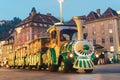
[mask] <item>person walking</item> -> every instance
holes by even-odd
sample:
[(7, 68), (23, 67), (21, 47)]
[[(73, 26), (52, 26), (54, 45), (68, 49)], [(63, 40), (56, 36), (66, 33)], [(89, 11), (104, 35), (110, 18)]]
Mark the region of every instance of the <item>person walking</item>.
[(105, 58), (104, 53), (101, 53), (99, 58), (99, 62), (100, 64), (104, 64), (105, 63), (104, 58)]

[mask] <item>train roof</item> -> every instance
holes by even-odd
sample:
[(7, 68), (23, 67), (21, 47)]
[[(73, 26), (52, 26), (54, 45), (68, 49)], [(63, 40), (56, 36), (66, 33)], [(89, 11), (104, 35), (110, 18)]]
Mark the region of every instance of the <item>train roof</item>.
[(51, 38), (46, 36), (44, 37), (39, 37), (33, 40), (28, 42), (27, 44), (31, 44), (29, 43), (33, 42), (37, 40), (43, 39), (47, 39)]
[(68, 28), (72, 27), (70, 28), (75, 27), (76, 29), (76, 25), (72, 24), (54, 24), (54, 25), (50, 27), (47, 31), (50, 32), (56, 28), (65, 28), (70, 27)]

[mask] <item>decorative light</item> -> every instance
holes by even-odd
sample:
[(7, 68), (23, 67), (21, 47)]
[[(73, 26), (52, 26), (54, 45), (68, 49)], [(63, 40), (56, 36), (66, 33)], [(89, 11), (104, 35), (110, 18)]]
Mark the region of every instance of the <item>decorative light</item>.
[(114, 46), (110, 46), (110, 51), (113, 52), (114, 52)]
[(96, 54), (96, 58), (100, 57), (98, 56), (100, 55)]
[(16, 28), (17, 33), (20, 33), (22, 28), (20, 27), (18, 28)]
[(65, 0), (58, 0), (59, 3), (61, 3)]

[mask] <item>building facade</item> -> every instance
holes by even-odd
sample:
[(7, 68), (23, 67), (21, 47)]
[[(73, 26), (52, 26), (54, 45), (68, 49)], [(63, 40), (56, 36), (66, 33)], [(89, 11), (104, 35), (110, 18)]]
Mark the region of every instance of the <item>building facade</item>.
[(36, 12), (35, 8), (34, 7), (31, 11), (30, 15), (19, 24), (16, 26), (14, 33), (14, 43), (15, 49), (19, 47), (20, 46), (24, 45), (29, 42), (39, 37), (49, 37), (49, 34), (47, 33), (47, 29), (55, 23), (60, 21), (49, 13), (45, 15), (46, 14), (41, 14)]
[(99, 45), (100, 46), (103, 48), (99, 50), (103, 50), (99, 52), (106, 51), (112, 53), (118, 53), (120, 52), (119, 48), (120, 50), (120, 18), (118, 13), (114, 10), (110, 8), (109, 8), (102, 14), (100, 13), (100, 9), (96, 10), (96, 12), (92, 11), (86, 16), (84, 20), (85, 20), (84, 23), (83, 31), (83, 35), (86, 34), (87, 34), (87, 39), (92, 40), (95, 46)]
[(119, 45), (120, 47), (119, 43), (119, 39), (120, 41), (119, 36), (119, 31), (120, 33), (119, 28), (120, 28), (119, 23), (119, 14), (118, 16), (117, 12), (110, 8), (109, 8), (101, 15), (99, 12), (98, 14), (99, 10), (96, 14), (95, 12), (91, 12), (86, 18), (86, 29), (85, 27), (83, 32), (88, 34), (88, 39), (92, 39), (94, 44), (96, 45), (97, 44), (103, 46), (105, 50), (109, 51), (107, 52), (118, 53), (119, 51)]

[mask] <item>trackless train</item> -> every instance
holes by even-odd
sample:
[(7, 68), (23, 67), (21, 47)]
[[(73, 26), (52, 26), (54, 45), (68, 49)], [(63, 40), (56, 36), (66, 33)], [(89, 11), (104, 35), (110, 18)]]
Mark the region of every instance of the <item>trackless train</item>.
[[(74, 21), (76, 22), (76, 25), (74, 25), (58, 24), (54, 25), (48, 29), (48, 31), (50, 34), (50, 38), (44, 38), (46, 37), (39, 38), (28, 43), (20, 48), (9, 54), (8, 64), (10, 68), (13, 67), (13, 68), (15, 67), (20, 68), (20, 67), (24, 68), (29, 67), (29, 69), (33, 69), (31, 68), (34, 67), (38, 69), (44, 69), (44, 71), (47, 67), (49, 70), (50, 71), (54, 72), (61, 71), (65, 72), (74, 71), (81, 69), (88, 73), (92, 72), (93, 70), (94, 65), (92, 61), (91, 56), (94, 52), (94, 48), (93, 45), (91, 41), (82, 39), (81, 34), (81, 30), (82, 24), (78, 19), (78, 17), (74, 17)], [(77, 28), (76, 26), (77, 24)]]

